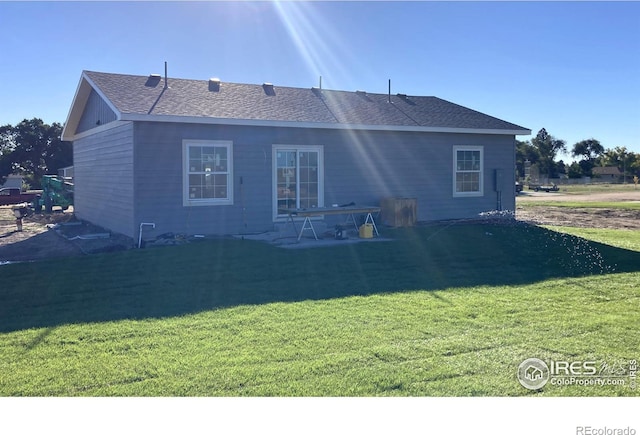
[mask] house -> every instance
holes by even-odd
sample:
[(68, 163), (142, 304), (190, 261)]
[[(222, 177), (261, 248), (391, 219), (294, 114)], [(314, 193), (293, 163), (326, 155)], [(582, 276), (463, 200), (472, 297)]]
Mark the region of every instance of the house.
[(593, 176), (601, 179), (615, 181), (619, 181), (623, 174), (618, 167), (614, 166), (607, 166), (605, 167), (594, 167), (592, 170), (592, 174)]
[(71, 181), (73, 180), (73, 166), (69, 166), (58, 169), (58, 176), (62, 178), (64, 178)]
[(17, 188), (22, 189), (24, 180), (22, 176), (21, 175), (13, 174), (9, 174), (6, 178), (5, 182), (1, 185), (0, 184), (0, 188)]
[(307, 208), (346, 203), (377, 205), (385, 197), (409, 197), (417, 200), (417, 219), (422, 221), (476, 217), (481, 212), (498, 209), (515, 210), (515, 135), (530, 135), (530, 130), (438, 98), (276, 86), (267, 82), (260, 85), (229, 83), (218, 79), (196, 80), (83, 71), (63, 131), (62, 140), (73, 142), (75, 194), (74, 210), (78, 217), (136, 239), (143, 223), (155, 223), (144, 230), (146, 237), (170, 232), (178, 234), (236, 234), (272, 230), (277, 223), (287, 221), (278, 208), (289, 207)]

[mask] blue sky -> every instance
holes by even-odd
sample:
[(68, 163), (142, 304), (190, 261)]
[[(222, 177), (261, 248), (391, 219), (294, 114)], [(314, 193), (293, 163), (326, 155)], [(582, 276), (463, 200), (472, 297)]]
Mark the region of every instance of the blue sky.
[(534, 135), (543, 127), (556, 138), (565, 140), (569, 148), (581, 139), (596, 138), (607, 148), (622, 146), (640, 153), (640, 2), (202, 2), (0, 2), (0, 125), (17, 123), (26, 118), (40, 117), (46, 122), (65, 122), (82, 70), (137, 74), (164, 73), (164, 62), (168, 61), (169, 76), (204, 80), (217, 76), (223, 81), (247, 83), (273, 82), (276, 86), (317, 87), (321, 75), (323, 88), (387, 93), (390, 78), (393, 93), (437, 96), (531, 129)]

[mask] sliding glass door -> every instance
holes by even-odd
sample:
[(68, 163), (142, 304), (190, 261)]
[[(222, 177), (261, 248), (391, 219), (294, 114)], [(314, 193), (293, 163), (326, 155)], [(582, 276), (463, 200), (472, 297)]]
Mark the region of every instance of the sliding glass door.
[(274, 145), (274, 200), (276, 217), (285, 215), (278, 212), (279, 209), (294, 208), (311, 208), (323, 206), (323, 158), (321, 146), (306, 146)]

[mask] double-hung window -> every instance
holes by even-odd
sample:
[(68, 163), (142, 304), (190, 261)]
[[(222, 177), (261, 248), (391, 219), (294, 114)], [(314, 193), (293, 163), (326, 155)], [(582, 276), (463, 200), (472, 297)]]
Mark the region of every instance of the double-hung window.
[(455, 146), (453, 150), (454, 171), (453, 190), (453, 196), (457, 197), (474, 196), (483, 196), (483, 147), (479, 146)]
[(228, 205), (233, 204), (233, 181), (232, 173), (233, 163), (232, 159), (233, 153), (232, 141), (183, 140), (183, 166), (184, 170), (183, 187), (183, 205), (188, 206), (221, 205)]

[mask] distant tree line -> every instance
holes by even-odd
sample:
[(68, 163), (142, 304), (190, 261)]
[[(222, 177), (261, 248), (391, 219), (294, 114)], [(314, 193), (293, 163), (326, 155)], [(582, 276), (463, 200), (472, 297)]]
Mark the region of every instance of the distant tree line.
[(34, 118), (30, 120), (26, 119), (14, 126), (8, 124), (0, 127), (0, 184), (4, 183), (9, 174), (20, 174), (31, 189), (40, 189), (42, 176), (48, 174), (57, 174), (58, 169), (73, 165), (72, 143), (61, 140), (62, 125), (58, 123), (46, 124), (39, 118)]
[(563, 160), (556, 161), (558, 154), (567, 152), (567, 146), (564, 140), (557, 139), (549, 134), (543, 127), (531, 141), (516, 141), (516, 166), (517, 176), (522, 179), (525, 175), (525, 168), (526, 162), (543, 177), (552, 179), (564, 176), (572, 178), (592, 177), (594, 167), (617, 167), (621, 174), (625, 174), (631, 179), (635, 176), (640, 176), (640, 154), (628, 150), (623, 145), (605, 149), (599, 141), (593, 138), (580, 141), (571, 147), (570, 155), (578, 160), (567, 165)]

